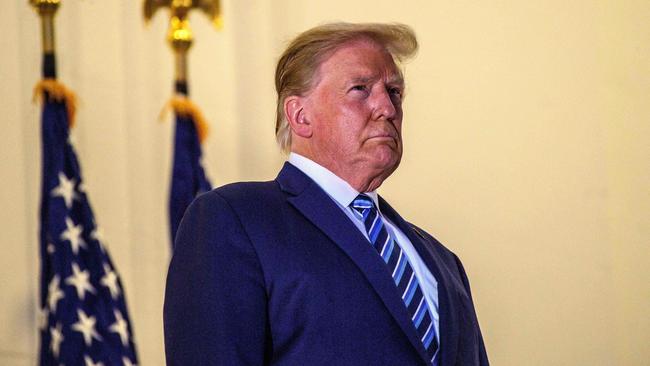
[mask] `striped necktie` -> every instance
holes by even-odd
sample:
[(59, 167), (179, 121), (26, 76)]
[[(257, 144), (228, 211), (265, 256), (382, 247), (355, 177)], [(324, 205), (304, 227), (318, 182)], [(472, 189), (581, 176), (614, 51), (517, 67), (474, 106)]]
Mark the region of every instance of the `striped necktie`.
[(435, 333), (429, 308), (414, 272), (405, 254), (395, 240), (391, 238), (380, 215), (371, 198), (361, 193), (350, 205), (355, 216), (363, 222), (371, 244), (379, 253), (392, 277), (409, 315), (432, 363), (438, 346), (434, 334)]

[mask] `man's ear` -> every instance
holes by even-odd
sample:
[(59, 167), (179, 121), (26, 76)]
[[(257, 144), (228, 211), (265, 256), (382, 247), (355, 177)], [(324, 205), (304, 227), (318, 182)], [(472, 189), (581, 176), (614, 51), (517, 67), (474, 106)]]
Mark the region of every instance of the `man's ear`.
[(297, 135), (304, 138), (309, 138), (313, 135), (312, 126), (306, 116), (304, 101), (304, 98), (299, 96), (288, 96), (284, 102), (284, 112), (292, 131)]

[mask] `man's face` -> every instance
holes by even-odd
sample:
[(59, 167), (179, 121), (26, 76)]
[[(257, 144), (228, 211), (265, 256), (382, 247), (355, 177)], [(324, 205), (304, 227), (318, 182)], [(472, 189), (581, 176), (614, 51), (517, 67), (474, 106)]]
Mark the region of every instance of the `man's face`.
[(317, 161), (345, 179), (351, 174), (364, 174), (368, 173), (381, 175), (382, 181), (398, 167), (402, 153), (402, 142), (401, 138), (403, 79), (390, 54), (379, 45), (371, 41), (359, 40), (344, 45), (328, 57), (321, 65), (316, 74), (316, 86), (307, 94), (305, 108), (306, 117), (311, 124), (313, 133), (311, 148), (312, 155)]

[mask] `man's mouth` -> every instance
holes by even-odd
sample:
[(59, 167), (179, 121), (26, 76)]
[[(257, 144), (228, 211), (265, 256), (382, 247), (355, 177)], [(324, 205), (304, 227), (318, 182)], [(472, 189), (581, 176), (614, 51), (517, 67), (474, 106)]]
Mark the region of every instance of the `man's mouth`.
[(368, 138), (368, 140), (377, 140), (382, 141), (380, 140), (393, 141), (397, 142), (397, 137), (391, 134), (378, 134)]

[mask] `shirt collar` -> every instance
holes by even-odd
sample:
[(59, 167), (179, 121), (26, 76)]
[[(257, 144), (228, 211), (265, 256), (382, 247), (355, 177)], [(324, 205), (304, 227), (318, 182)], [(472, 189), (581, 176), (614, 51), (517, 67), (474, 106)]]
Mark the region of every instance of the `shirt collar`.
[[(289, 155), (288, 162), (296, 167), (313, 180), (334, 200), (343, 207), (348, 207), (359, 194), (350, 184), (326, 168), (317, 163), (312, 160), (292, 151)], [(377, 192), (373, 191), (364, 193), (372, 199), (376, 207), (378, 207), (378, 197)]]

